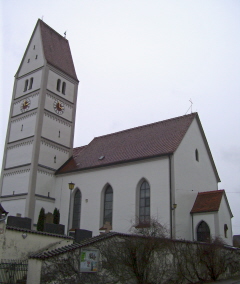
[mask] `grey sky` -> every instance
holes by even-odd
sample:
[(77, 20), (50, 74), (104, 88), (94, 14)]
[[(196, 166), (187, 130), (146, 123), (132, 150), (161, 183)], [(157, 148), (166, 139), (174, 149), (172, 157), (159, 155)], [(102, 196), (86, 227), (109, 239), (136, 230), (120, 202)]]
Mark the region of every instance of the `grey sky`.
[(97, 136), (178, 116), (184, 115), (190, 106), (189, 98), (193, 101), (192, 110), (198, 112), (222, 182), (219, 185), (219, 189), (225, 189), (233, 212), (233, 234), (240, 234), (240, 216), (239, 212), (240, 196), (240, 48), (240, 2), (236, 0), (163, 1), (159, 0), (61, 0), (36, 1), (28, 0), (0, 0), (1, 10), (1, 136), (0, 158), (3, 151), (14, 77), (37, 20), (43, 16), (44, 21), (62, 35), (67, 31), (67, 38), (70, 44), (77, 74), (80, 81), (78, 96), (78, 102), (74, 146), (80, 146), (88, 143)]

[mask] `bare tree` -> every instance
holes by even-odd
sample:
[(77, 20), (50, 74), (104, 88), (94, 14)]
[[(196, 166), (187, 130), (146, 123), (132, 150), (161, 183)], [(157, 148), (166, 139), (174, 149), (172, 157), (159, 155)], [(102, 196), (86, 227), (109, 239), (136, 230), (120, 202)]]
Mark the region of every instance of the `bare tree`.
[(113, 283), (135, 283), (148, 284), (175, 283), (174, 280), (175, 276), (173, 272), (172, 261), (172, 257), (169, 253), (169, 246), (171, 241), (168, 238), (168, 232), (166, 228), (160, 224), (155, 219), (151, 219), (150, 223), (146, 224), (142, 224), (131, 229), (132, 235), (123, 235), (113, 239), (103, 244), (99, 247), (102, 257), (102, 268), (111, 275)]
[(196, 283), (196, 281), (205, 281), (212, 280), (216, 281), (219, 277), (223, 277), (227, 275), (233, 275), (239, 271), (240, 267), (240, 255), (237, 251), (232, 248), (226, 247), (225, 243), (219, 238), (211, 239), (209, 243), (199, 243), (183, 242), (176, 241), (172, 243), (171, 249), (174, 256), (174, 261), (179, 275), (190, 283)]

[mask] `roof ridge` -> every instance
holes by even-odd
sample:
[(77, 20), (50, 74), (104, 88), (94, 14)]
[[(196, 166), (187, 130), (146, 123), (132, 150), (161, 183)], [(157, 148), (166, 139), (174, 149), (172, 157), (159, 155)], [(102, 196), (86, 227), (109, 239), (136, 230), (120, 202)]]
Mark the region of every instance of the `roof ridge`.
[(176, 117), (172, 118), (159, 121), (153, 123), (145, 124), (140, 126), (134, 127), (119, 131), (112, 133), (99, 136), (95, 137), (94, 138), (89, 144), (94, 140), (100, 138), (108, 136), (116, 135), (120, 133), (131, 131), (135, 129), (138, 129), (151, 126), (152, 125), (154, 125), (166, 122), (173, 120), (181, 119), (182, 118), (188, 116), (196, 116), (197, 114), (197, 112), (193, 112), (193, 113), (186, 115)]

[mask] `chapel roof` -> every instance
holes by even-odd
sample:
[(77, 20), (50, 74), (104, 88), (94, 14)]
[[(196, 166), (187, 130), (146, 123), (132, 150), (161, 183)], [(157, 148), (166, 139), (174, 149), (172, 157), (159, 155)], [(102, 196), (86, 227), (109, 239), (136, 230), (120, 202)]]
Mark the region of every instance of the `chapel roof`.
[(37, 25), (39, 22), (41, 32), (42, 40), (44, 55), (48, 63), (59, 69), (70, 76), (71, 77), (77, 80), (78, 80), (77, 77), (73, 61), (69, 44), (67, 39), (62, 36), (41, 20), (39, 19)]
[(134, 161), (152, 158), (171, 154), (175, 152), (181, 142), (192, 122), (198, 115), (196, 112), (191, 114), (182, 116), (130, 129), (94, 138), (88, 145), (73, 149), (73, 155), (55, 174), (61, 174), (76, 171), (99, 167)]
[[(196, 198), (195, 202), (191, 211), (191, 213), (197, 213), (212, 212), (219, 211), (220, 206), (222, 199), (222, 198), (225, 194), (225, 190), (217, 190), (215, 191), (199, 192)], [(232, 214), (230, 208), (229, 206), (229, 209), (232, 216)], [(227, 203), (228, 205), (228, 202), (226, 198)]]

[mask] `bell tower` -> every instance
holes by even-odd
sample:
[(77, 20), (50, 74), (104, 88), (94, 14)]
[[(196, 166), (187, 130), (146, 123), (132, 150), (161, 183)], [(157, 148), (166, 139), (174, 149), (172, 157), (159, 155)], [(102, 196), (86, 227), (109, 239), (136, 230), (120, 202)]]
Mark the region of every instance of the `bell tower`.
[(13, 216), (19, 214), (23, 217), (28, 217), (32, 219), (32, 223), (36, 223), (40, 209), (44, 207), (46, 211), (53, 212), (57, 192), (55, 192), (55, 172), (72, 154), (78, 83), (78, 81), (74, 66), (68, 41), (41, 20), (38, 20), (15, 77), (8, 127), (6, 138), (1, 179), (1, 202), (4, 208)]

